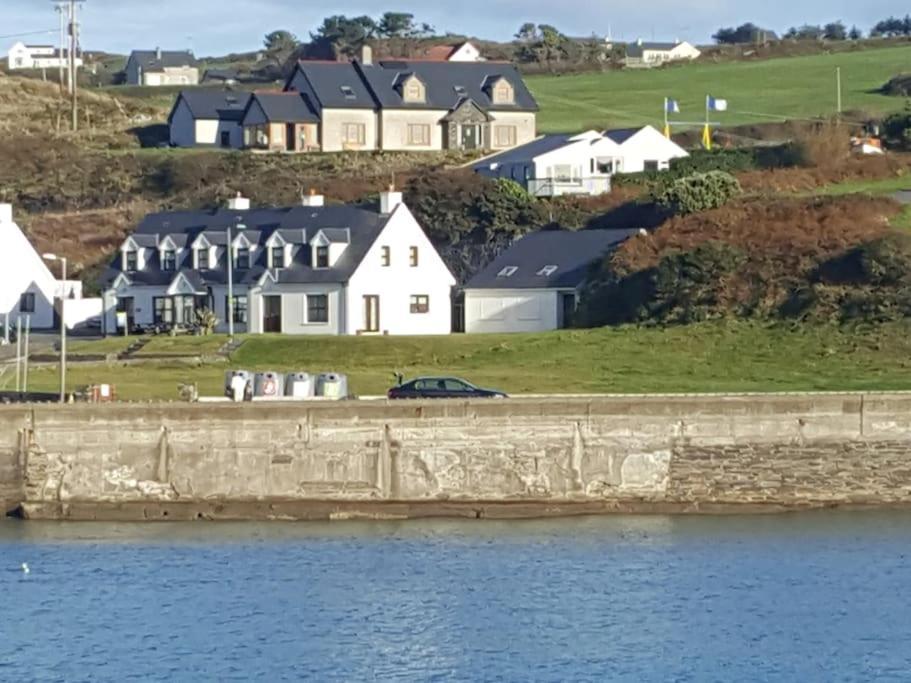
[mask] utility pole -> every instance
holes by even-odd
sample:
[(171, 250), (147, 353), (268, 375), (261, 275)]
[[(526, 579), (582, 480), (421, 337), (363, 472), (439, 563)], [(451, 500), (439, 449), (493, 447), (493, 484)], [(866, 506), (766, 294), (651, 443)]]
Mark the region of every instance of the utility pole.
[(55, 2), (55, 9), (59, 17), (59, 27), (60, 33), (59, 37), (58, 60), (59, 79), (58, 81), (61, 93), (63, 92), (64, 84), (64, 70), (65, 66), (64, 61), (66, 37), (65, 36), (66, 31), (65, 27), (64, 6), (58, 2)]
[(78, 130), (78, 88), (76, 68), (76, 50), (78, 42), (78, 34), (79, 26), (77, 18), (77, 0), (69, 0), (69, 70), (70, 74), (69, 79), (71, 83), (71, 100), (72, 128), (74, 132)]
[(841, 76), (841, 71), (840, 67), (836, 67), (836, 103), (837, 113), (840, 119), (842, 111), (842, 99)]
[(232, 232), (230, 226), (227, 229), (227, 245), (226, 258), (228, 295), (227, 300), (227, 309), (228, 335), (230, 341), (234, 342), (234, 303), (233, 280), (233, 257)]

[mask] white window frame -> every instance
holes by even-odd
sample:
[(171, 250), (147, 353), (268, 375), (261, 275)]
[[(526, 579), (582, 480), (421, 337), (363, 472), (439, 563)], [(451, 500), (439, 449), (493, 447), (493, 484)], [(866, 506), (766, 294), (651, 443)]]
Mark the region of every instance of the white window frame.
[[(306, 294), (303, 299), (303, 318), (306, 325), (311, 325), (328, 326), (331, 322), (330, 297), (328, 293), (314, 293), (310, 294)], [(310, 301), (311, 297), (324, 297), (326, 302), (326, 321), (310, 321)]]

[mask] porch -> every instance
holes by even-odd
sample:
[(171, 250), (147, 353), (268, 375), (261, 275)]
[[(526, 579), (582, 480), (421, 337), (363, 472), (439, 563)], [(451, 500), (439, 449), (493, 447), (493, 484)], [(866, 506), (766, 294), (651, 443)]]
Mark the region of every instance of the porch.
[(319, 136), (319, 124), (313, 123), (269, 123), (244, 126), (243, 130), (244, 148), (256, 151), (283, 152), (295, 153), (320, 152), (321, 148)]

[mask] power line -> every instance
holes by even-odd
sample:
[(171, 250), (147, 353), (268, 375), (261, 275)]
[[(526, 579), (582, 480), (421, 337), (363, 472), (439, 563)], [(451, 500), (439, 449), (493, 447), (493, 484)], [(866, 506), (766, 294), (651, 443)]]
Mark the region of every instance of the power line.
[(51, 30), (35, 31), (4, 35), (0, 35), (0, 39), (6, 39), (11, 38), (24, 37), (34, 35), (39, 35), (52, 34), (56, 33), (56, 29)]

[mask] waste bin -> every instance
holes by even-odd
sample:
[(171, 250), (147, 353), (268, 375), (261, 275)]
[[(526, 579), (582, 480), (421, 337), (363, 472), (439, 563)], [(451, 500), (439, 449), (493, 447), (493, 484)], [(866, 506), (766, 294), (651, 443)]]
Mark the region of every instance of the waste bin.
[(276, 372), (269, 371), (265, 372), (259, 372), (255, 374), (254, 385), (254, 397), (265, 398), (281, 398), (284, 394), (284, 376)]
[(232, 384), (235, 377), (239, 377), (244, 380), (245, 386), (248, 384), (252, 384), (254, 376), (252, 372), (244, 370), (233, 370), (225, 372), (225, 382), (224, 395), (233, 399), (237, 398), (233, 395)]
[(343, 399), (348, 396), (348, 381), (345, 375), (337, 373), (323, 373), (318, 376), (315, 395), (326, 398)]
[(313, 376), (305, 372), (289, 373), (285, 379), (285, 396), (290, 398), (299, 399), (305, 399), (314, 396), (314, 380)]

